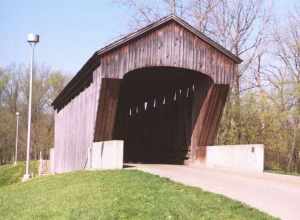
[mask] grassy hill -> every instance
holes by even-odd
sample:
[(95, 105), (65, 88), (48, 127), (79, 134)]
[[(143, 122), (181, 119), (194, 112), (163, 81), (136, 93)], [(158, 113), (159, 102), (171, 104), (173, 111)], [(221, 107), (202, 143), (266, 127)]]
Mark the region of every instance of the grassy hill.
[[(20, 182), (25, 172), (25, 162), (18, 162), (16, 166), (12, 165), (11, 164), (7, 165), (0, 166), (0, 187), (16, 183)], [(38, 161), (31, 161), (30, 166), (30, 172), (33, 172), (34, 176), (38, 174)]]
[(273, 218), (255, 209), (250, 208), (243, 204), (215, 194), (205, 192), (197, 188), (189, 187), (175, 183), (166, 179), (139, 171), (133, 170), (109, 171), (84, 171), (52, 176), (42, 177), (37, 177), (26, 183), (16, 183), (20, 176), (20, 168), (16, 168), (11, 166), (4, 166), (0, 168), (1, 187), (0, 185), (0, 219), (105, 219), (189, 219), (240, 219), (273, 219)]

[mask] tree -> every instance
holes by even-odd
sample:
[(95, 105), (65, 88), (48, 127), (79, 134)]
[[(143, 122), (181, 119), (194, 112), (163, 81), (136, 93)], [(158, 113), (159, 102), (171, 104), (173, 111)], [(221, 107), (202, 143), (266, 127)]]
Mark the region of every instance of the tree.
[(267, 8), (266, 1), (260, 0), (222, 0), (216, 7), (210, 19), (212, 24), (210, 25), (209, 32), (213, 39), (214, 39), (228, 49), (234, 54), (242, 58), (244, 62), (239, 67), (237, 74), (232, 84), (232, 90), (226, 106), (224, 119), (228, 119), (227, 121), (223, 120), (222, 126), (226, 126), (225, 132), (234, 133), (231, 143), (242, 143), (244, 142), (242, 130), (241, 105), (241, 100), (242, 92), (256, 87), (255, 81), (256, 65), (261, 65), (261, 63), (256, 61), (260, 60), (263, 53), (266, 47), (267, 37), (267, 28), (270, 23), (271, 13)]
[(287, 170), (292, 171), (299, 169), (299, 152), (300, 138), (299, 134), (300, 130), (300, 11), (298, 8), (290, 14), (290, 18), (281, 30), (275, 28), (273, 36), (274, 42), (276, 49), (274, 52), (274, 58), (278, 62), (270, 66), (270, 70), (271, 74), (268, 76), (268, 80), (272, 86), (274, 92), (277, 96), (276, 99), (271, 99), (278, 108), (278, 110), (283, 117), (281, 117), (281, 123), (282, 131), (289, 131), (289, 135), (287, 137), (288, 146)]
[[(16, 116), (15, 115), (16, 111), (20, 111), (19, 144), (19, 159), (25, 158), (27, 120), (28, 98), (28, 68), (22, 65), (12, 65), (0, 69), (0, 122), (0, 164), (11, 162), (14, 157), (15, 133)], [(49, 148), (53, 146), (53, 130), (54, 128), (53, 111), (51, 104), (54, 99), (63, 88), (68, 80), (69, 77), (58, 71), (54, 71), (47, 67), (43, 66), (39, 66), (34, 74), (33, 83), (32, 116), (32, 133), (31, 158), (38, 159), (39, 152), (42, 151), (48, 153)]]

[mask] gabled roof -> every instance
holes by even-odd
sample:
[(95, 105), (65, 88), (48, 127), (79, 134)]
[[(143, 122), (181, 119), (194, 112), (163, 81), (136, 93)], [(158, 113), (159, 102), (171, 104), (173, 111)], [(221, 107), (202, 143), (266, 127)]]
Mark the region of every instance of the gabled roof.
[(196, 29), (180, 18), (175, 15), (171, 14), (137, 31), (127, 35), (120, 39), (111, 43), (99, 50), (94, 53), (67, 85), (56, 98), (51, 105), (56, 109), (58, 108), (58, 104), (67, 100), (71, 99), (78, 93), (84, 89), (92, 80), (92, 76), (91, 72), (98, 67), (101, 62), (100, 57), (104, 54), (120, 47), (127, 44), (131, 41), (136, 39), (151, 31), (153, 31), (166, 24), (173, 21), (194, 34), (202, 40), (216, 49), (221, 53), (233, 60), (236, 64), (240, 64), (243, 61), (237, 56), (236, 56), (228, 50), (205, 35)]
[(119, 40), (115, 41), (108, 45), (102, 48), (96, 52), (97, 55), (101, 55), (125, 44), (132, 40), (136, 39), (144, 34), (157, 28), (164, 24), (165, 24), (171, 21), (174, 21), (181, 26), (188, 30), (194, 34), (202, 40), (216, 49), (220, 52), (228, 57), (233, 60), (236, 64), (240, 64), (242, 61), (239, 57), (235, 55), (225, 48), (205, 35), (201, 32), (192, 26), (190, 25), (182, 19), (175, 15), (171, 14), (171, 15), (165, 17), (137, 31), (127, 35)]

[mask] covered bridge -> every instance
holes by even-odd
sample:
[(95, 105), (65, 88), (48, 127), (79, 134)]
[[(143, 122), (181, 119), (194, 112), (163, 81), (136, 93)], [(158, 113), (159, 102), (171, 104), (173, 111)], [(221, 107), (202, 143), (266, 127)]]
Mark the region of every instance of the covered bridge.
[(218, 44), (210, 39), (178, 17), (170, 15), (135, 32), (95, 52), (76, 75), (61, 92), (52, 104), (55, 110), (55, 139), (54, 143), (55, 161), (55, 172), (62, 172), (83, 169), (86, 165), (88, 149), (94, 142), (109, 140), (124, 140), (124, 162), (165, 163), (182, 163), (205, 158), (205, 146), (213, 144), (231, 82), (235, 76), (240, 59)]

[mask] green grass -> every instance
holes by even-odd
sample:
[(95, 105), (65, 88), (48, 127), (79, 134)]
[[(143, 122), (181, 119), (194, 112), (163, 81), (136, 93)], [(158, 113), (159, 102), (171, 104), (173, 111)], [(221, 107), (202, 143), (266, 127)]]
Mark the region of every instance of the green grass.
[[(5, 183), (0, 189), (0, 219), (72, 219), (156, 219), (186, 219), (190, 220), (195, 219), (265, 219), (273, 219), (273, 218), (255, 209), (250, 208), (243, 204), (218, 195), (206, 192), (199, 189), (178, 184), (163, 178), (135, 170), (109, 171), (84, 171), (52, 176), (38, 177), (24, 183), (6, 184), (14, 182), (20, 177), (20, 171), (14, 167), (11, 167), (17, 174), (8, 181), (4, 181), (2, 176), (2, 184)], [(7, 178), (7, 167), (0, 167), (1, 174), (5, 173)]]
[[(11, 164), (0, 166), (0, 187), (20, 182), (24, 174), (25, 170), (25, 162), (18, 162), (16, 166)], [(34, 175), (37, 175), (38, 171), (38, 161), (31, 161), (30, 166), (30, 174), (32, 171)]]
[(296, 176), (300, 176), (300, 173), (295, 172), (291, 172), (282, 170), (273, 170), (269, 169), (264, 171), (267, 172), (276, 174), (289, 175)]

